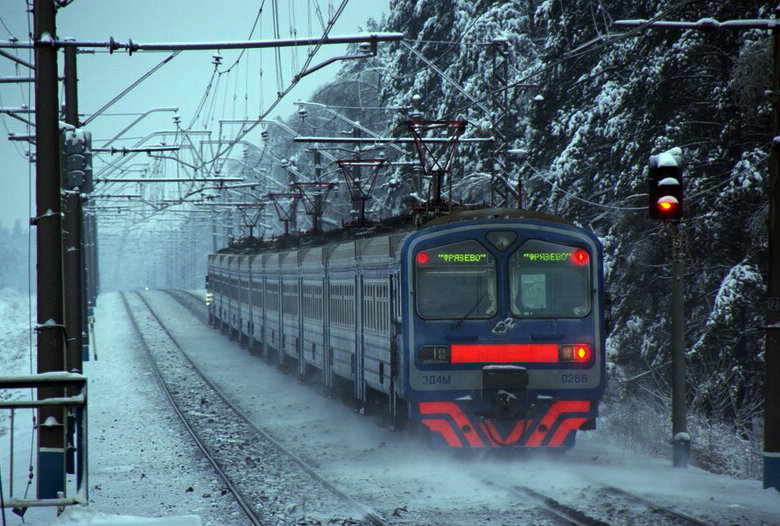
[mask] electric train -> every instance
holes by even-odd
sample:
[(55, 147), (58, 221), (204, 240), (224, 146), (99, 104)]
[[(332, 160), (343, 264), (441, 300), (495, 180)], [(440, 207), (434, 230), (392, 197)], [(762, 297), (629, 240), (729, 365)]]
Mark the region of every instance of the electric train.
[(248, 345), (254, 351), (302, 376), (317, 377), (328, 387), (345, 386), (361, 407), (378, 406), (396, 422), (410, 422), (427, 433), (434, 444), (455, 448), (567, 448), (573, 446), (577, 430), (595, 429), (599, 403), (605, 388), (605, 345), (606, 329), (602, 246), (594, 234), (555, 216), (515, 209), (486, 209), (456, 212), (436, 218), (422, 226), (382, 226), (240, 244), (208, 256), (209, 321)]

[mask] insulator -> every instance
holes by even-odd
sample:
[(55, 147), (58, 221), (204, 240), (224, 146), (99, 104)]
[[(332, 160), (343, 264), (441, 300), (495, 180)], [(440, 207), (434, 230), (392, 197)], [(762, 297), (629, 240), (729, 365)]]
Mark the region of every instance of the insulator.
[(268, 131), (262, 131), (261, 134), (261, 139), (264, 141), (268, 141), (269, 137), (269, 135)]
[(307, 115), (307, 111), (304, 107), (300, 107), (298, 111), (298, 114), (301, 120), (305, 119), (306, 115)]

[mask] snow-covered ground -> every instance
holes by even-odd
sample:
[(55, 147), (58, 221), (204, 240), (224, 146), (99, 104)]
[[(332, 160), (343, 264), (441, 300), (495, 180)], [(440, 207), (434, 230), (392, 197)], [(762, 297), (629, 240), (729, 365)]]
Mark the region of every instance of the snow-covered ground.
[[(610, 503), (599, 488), (605, 484), (620, 487), (713, 524), (780, 524), (780, 492), (761, 489), (760, 481), (731, 479), (695, 468), (673, 469), (670, 458), (654, 458), (619, 447), (613, 438), (600, 431), (579, 434), (577, 446), (565, 455), (512, 458), (455, 457), (445, 452), (431, 451), (412, 436), (394, 433), (337, 401), (322, 397), (316, 388), (300, 384), (203, 324), (165, 295), (154, 293), (151, 302), (169, 320), (176, 320), (174, 335), (237, 404), (282, 443), (312, 463), (321, 474), (381, 513), (391, 524), (421, 524), (410, 517), (426, 517), (426, 524), (537, 524), (522, 503), (500, 488), (518, 484), (527, 485), (594, 516), (603, 517), (604, 505), (629, 507), (625, 502)], [(58, 519), (52, 509), (29, 509), (24, 517), (27, 524), (132, 524), (136, 517), (165, 519), (155, 524), (241, 524), (241, 518), (208, 464), (188, 441), (149, 372), (117, 294), (102, 294), (98, 305), (96, 332), (98, 359), (85, 365), (89, 383), (90, 506), (69, 509)], [(0, 335), (17, 334), (15, 342), (24, 348), (9, 353), (7, 339), (0, 341), (0, 370), (18, 374), (28, 372), (27, 346), (25, 313), (22, 326), (15, 329), (2, 317)], [(16, 437), (15, 493), (26, 481), (31, 429), (29, 423)], [(8, 492), (8, 436), (0, 436), (0, 463), (4, 492)], [(23, 523), (7, 509), (6, 518), (8, 525)], [(494, 481), (496, 486), (486, 487), (485, 476)], [(13, 301), (27, 303), (22, 296)], [(0, 303), (10, 300), (6, 293)]]

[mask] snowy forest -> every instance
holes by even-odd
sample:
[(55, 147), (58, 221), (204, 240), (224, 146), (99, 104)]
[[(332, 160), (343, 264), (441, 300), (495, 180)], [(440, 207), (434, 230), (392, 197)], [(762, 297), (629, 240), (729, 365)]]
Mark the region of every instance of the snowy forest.
[(30, 243), (27, 231), (22, 225), (20, 221), (16, 221), (11, 228), (0, 223), (0, 290), (5, 287), (27, 292), (30, 286), (34, 289), (34, 279), (30, 283), (30, 261), (34, 261), (34, 247), (33, 251), (33, 258), (28, 258)]
[[(755, 1), (591, 0), (582, 3), (559, 0), (395, 0), (388, 17), (370, 23), (366, 30), (404, 32), (406, 42), (380, 46), (376, 57), (345, 62), (337, 80), (325, 86), (286, 123), (301, 136), (337, 136), (357, 132), (385, 137), (410, 137), (403, 122), (417, 113), (430, 120), (467, 119), (466, 137), (490, 137), (501, 121), (500, 100), (507, 93), (508, 186), (523, 185), (526, 208), (559, 215), (598, 234), (605, 248), (606, 280), (612, 300), (612, 331), (608, 340), (610, 380), (602, 423), (659, 451), (670, 441), (671, 239), (664, 223), (647, 217), (647, 164), (649, 156), (676, 147), (682, 148), (685, 180), (685, 302), (689, 427), (693, 438), (694, 460), (702, 466), (740, 476), (757, 477), (760, 472), (765, 295), (764, 276), (767, 269), (767, 180), (770, 139), (770, 37), (762, 30), (617, 29), (613, 21), (637, 18), (675, 20), (769, 18), (773, 4)], [(451, 171), (454, 200), (471, 206), (490, 201), (490, 177), (495, 157), (490, 146), (461, 144)], [(373, 200), (366, 207), (375, 220), (405, 212), (427, 191), (411, 163), (398, 163), (380, 173)], [(302, 173), (315, 173), (311, 152), (291, 139), (292, 135), (269, 128), (268, 146)], [(350, 217), (349, 195), (343, 189), (332, 194), (324, 216), (333, 224)], [(412, 148), (392, 146), (359, 152), (365, 159), (382, 155), (392, 161), (416, 161)], [(506, 85), (494, 69), (498, 39), (508, 63)], [(272, 161), (259, 147), (244, 153), (254, 167)], [(338, 165), (326, 165), (326, 176), (338, 179)], [(338, 118), (318, 105), (327, 105), (346, 118)], [(428, 64), (409, 50), (410, 46), (429, 60)]]

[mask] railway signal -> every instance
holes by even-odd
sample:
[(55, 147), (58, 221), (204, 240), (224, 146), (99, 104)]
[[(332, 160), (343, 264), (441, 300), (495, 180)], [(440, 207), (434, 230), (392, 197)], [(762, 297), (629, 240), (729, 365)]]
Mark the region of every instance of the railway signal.
[(648, 163), (649, 173), (648, 186), (649, 204), (649, 213), (651, 218), (679, 222), (683, 215), (683, 178), (680, 158), (681, 152), (679, 148), (674, 148), (666, 152), (651, 156)]
[(93, 187), (91, 132), (80, 129), (61, 131), (61, 141), (63, 184), (65, 188), (71, 190), (78, 188), (81, 193), (92, 193)]

